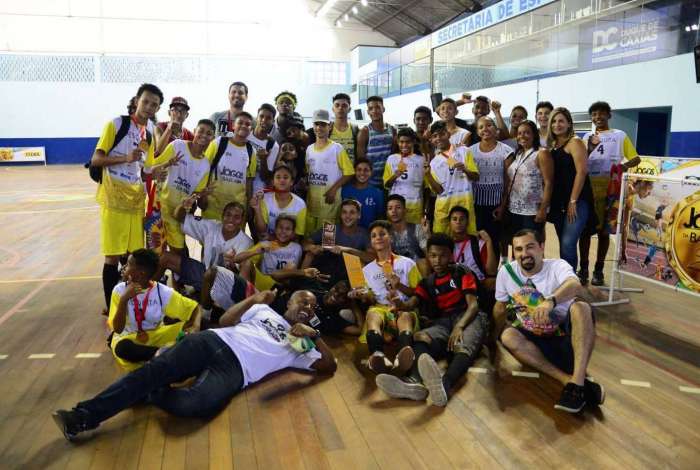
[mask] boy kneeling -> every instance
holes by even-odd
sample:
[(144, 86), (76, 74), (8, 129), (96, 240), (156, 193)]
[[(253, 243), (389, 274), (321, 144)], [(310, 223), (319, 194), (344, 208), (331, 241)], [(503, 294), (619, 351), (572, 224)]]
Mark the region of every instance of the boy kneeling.
[[(376, 379), (377, 386), (391, 397), (424, 400), (429, 397), (433, 405), (446, 406), (451, 391), (455, 384), (466, 372), (480, 352), (490, 328), (490, 317), (479, 309), (476, 295), (478, 282), (474, 274), (463, 265), (452, 264), (454, 241), (445, 234), (439, 233), (431, 236), (427, 243), (427, 257), (433, 270), (428, 277), (421, 280), (415, 291), (415, 295), (407, 303), (408, 307), (415, 308), (419, 303), (432, 321), (430, 326), (415, 333), (413, 348), (416, 359), (407, 378), (401, 378), (387, 374), (379, 374)], [(435, 360), (450, 354), (452, 356), (444, 376)]]

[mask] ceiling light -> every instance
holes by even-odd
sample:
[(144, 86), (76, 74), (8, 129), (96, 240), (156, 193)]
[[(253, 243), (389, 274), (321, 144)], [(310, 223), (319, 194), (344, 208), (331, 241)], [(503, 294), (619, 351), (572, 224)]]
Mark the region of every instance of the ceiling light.
[(349, 15), (346, 13), (345, 12), (344, 19), (345, 21), (349, 21)]
[(326, 0), (325, 2), (317, 12), (316, 15), (318, 17), (322, 17), (336, 4), (337, 0)]
[(352, 12), (355, 16), (356, 15), (358, 14), (358, 10), (356, 6), (353, 6), (352, 8)]
[(691, 27), (691, 28), (693, 31), (697, 31), (699, 27), (698, 24), (693, 24)]
[(361, 3), (363, 7), (367, 7), (368, 5), (368, 1), (366, 0), (361, 0)]
[(691, 27), (689, 26), (685, 26), (685, 30), (686, 32), (690, 32), (691, 31)]
[(342, 26), (342, 24), (340, 20), (337, 20), (336, 22), (336, 26), (339, 28), (343, 27)]

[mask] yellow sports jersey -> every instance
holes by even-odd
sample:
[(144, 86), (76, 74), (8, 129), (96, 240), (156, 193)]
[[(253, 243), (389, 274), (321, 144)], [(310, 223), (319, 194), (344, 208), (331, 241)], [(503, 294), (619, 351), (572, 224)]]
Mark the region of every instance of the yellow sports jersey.
[[(215, 186), (214, 190), (208, 197), (207, 209), (201, 214), (206, 218), (221, 221), (223, 208), (230, 202), (237, 201), (247, 208), (246, 190), (247, 178), (254, 178), (257, 170), (257, 158), (250, 158), (245, 144), (240, 146), (234, 143), (229, 139), (224, 152), (215, 168), (210, 168), (211, 175), (210, 180)], [(221, 139), (215, 139), (204, 153), (211, 164), (219, 147)]]
[[(141, 173), (143, 161), (130, 162), (102, 167), (102, 183), (98, 185), (96, 199), (103, 207), (114, 210), (134, 212), (144, 212), (145, 193)], [(124, 138), (112, 149), (117, 131), (121, 124), (122, 117), (118, 117), (106, 123), (95, 150), (101, 150), (108, 156), (125, 156), (141, 144), (142, 140), (146, 140), (145, 131), (146, 127), (152, 135), (153, 125), (149, 122), (144, 129), (132, 120), (128, 131)], [(146, 154), (144, 160), (148, 161), (153, 158), (155, 146), (153, 137), (150, 144), (144, 150)]]
[[(384, 263), (378, 264), (377, 259), (363, 267), (363, 273), (369, 287), (373, 292), (375, 296), (377, 304), (384, 305), (391, 305), (389, 298), (389, 292), (387, 288), (388, 281), (384, 272)], [(411, 288), (415, 288), (421, 280), (421, 275), (414, 261), (406, 257), (399, 255), (393, 255), (393, 258), (385, 262), (392, 262), (393, 271), (399, 278), (402, 284)], [(408, 297), (402, 293), (397, 291), (397, 293), (402, 301), (407, 301)]]
[(443, 192), (436, 196), (433, 232), (446, 232), (448, 224), (447, 220), (449, 212), (452, 207), (459, 206), (465, 207), (469, 212), (469, 219), (468, 232), (472, 234), (476, 233), (473, 191), (472, 185), (465, 172), (454, 169), (454, 163), (463, 163), (467, 171), (478, 173), (478, 168), (471, 153), (467, 153), (467, 147), (452, 147), (447, 155), (443, 152), (437, 154), (430, 163), (432, 177), (442, 186)]
[(305, 201), (295, 194), (291, 194), (292, 200), (284, 207), (280, 207), (275, 196), (275, 192), (269, 192), (264, 194), (263, 198), (260, 202), (260, 209), (263, 219), (267, 225), (267, 229), (270, 234), (274, 233), (275, 223), (278, 216), (283, 213), (292, 216), (296, 219), (295, 233), (299, 235), (304, 235), (305, 231), (306, 217), (307, 213)]
[(593, 149), (588, 158), (588, 169), (591, 179), (602, 177), (608, 180), (610, 170), (613, 165), (636, 157), (638, 154), (634, 146), (625, 132), (617, 129), (609, 129), (611, 130), (594, 133), (589, 132), (584, 135), (583, 140), (587, 142), (593, 135), (597, 135), (600, 140), (599, 144)]
[(406, 170), (401, 177), (397, 178), (388, 190), (388, 195), (397, 194), (403, 196), (406, 201), (406, 218), (409, 223), (417, 224), (421, 223), (423, 208), (423, 200), (424, 164), (425, 160), (423, 156), (414, 154), (403, 158), (400, 154), (393, 154), (388, 157), (384, 169), (383, 180), (385, 185), (396, 172), (400, 164), (404, 165)]
[(332, 126), (330, 136), (329, 135), (331, 141), (341, 144), (345, 150), (352, 164), (354, 163), (355, 157), (355, 141), (353, 137), (352, 130), (352, 125), (348, 123), (348, 128), (344, 131), (339, 131), (333, 124)]
[(206, 186), (209, 173), (210, 163), (204, 154), (195, 159), (190, 152), (187, 141), (177, 139), (170, 143), (160, 155), (150, 164), (146, 163), (146, 168), (150, 169), (154, 165), (162, 165), (179, 155), (183, 156), (176, 165), (169, 167), (167, 181), (160, 187), (159, 194), (160, 202), (168, 207), (173, 209), (194, 192), (202, 191)]
[[(184, 325), (190, 318), (198, 304), (193, 300), (183, 296), (173, 289), (160, 283), (154, 283), (148, 294), (148, 303), (144, 305), (148, 290), (144, 290), (128, 301), (125, 326), (121, 333), (114, 333), (112, 340), (112, 352), (117, 344), (120, 340), (129, 339), (140, 344), (159, 347), (174, 341)], [(127, 285), (124, 281), (116, 285), (112, 293), (108, 322), (111, 328), (117, 311), (120, 300), (126, 290)], [(135, 315), (134, 302), (138, 302), (140, 307), (144, 307), (145, 315), (141, 327), (147, 334), (147, 340), (141, 341), (137, 338), (138, 326)], [(115, 356), (118, 363), (128, 371), (138, 367), (142, 364), (134, 364)], [(177, 320), (176, 323), (166, 325), (162, 322), (164, 316)]]
[(324, 196), (325, 192), (342, 177), (354, 174), (354, 168), (343, 146), (338, 143), (330, 141), (324, 148), (317, 148), (317, 144), (311, 145), (306, 150), (306, 165), (309, 188), (307, 198), (307, 209), (310, 216), (335, 222), (341, 202), (340, 189), (338, 188), (334, 204), (326, 204)]

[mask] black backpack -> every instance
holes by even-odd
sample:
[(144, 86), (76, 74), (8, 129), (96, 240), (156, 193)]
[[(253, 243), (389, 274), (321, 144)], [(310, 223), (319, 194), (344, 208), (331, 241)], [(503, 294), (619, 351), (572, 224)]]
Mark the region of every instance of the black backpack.
[[(213, 179), (218, 179), (218, 164), (226, 149), (229, 138), (222, 135), (219, 139), (217, 151), (210, 165), (209, 182)], [(246, 149), (250, 160), (252, 158), (255, 151), (252, 145), (249, 141), (246, 141)], [(269, 152), (277, 141), (269, 137), (267, 139), (266, 150)]]
[[(129, 130), (131, 117), (127, 115), (120, 116), (121, 120), (120, 126), (116, 133), (113, 145), (106, 154), (107, 156), (116, 147), (127, 134)], [(84, 168), (88, 169), (90, 178), (97, 183), (102, 183), (102, 171), (103, 167), (96, 167), (91, 165), (91, 159), (84, 164)], [(150, 131), (146, 130), (147, 141), (150, 146), (152, 140), (152, 135)]]

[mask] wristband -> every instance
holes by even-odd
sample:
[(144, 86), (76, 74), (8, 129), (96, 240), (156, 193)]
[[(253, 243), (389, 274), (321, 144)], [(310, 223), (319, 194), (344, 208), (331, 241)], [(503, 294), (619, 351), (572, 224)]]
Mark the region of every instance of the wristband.
[(570, 205), (572, 202), (573, 204), (577, 203), (577, 200), (573, 199), (569, 201)]
[(555, 295), (550, 295), (552, 296), (545, 297), (545, 300), (551, 301), (553, 304), (553, 308), (557, 306), (557, 301)]

